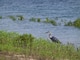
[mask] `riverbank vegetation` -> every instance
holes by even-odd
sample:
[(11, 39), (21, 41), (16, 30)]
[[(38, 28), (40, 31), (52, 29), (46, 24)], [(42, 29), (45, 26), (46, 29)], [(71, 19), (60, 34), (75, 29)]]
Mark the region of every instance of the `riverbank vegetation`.
[(39, 22), (44, 23), (48, 23), (54, 25), (52, 26), (57, 26), (63, 24), (65, 25), (63, 26), (74, 26), (75, 27), (80, 28), (80, 18), (78, 18), (72, 22), (71, 20), (67, 22), (68, 21), (62, 20), (58, 23), (56, 20), (47, 18), (44, 20), (39, 19), (41, 18), (31, 18), (30, 21), (33, 22), (37, 22), (41, 23)]
[(76, 49), (72, 44), (62, 45), (64, 44), (59, 44), (47, 41), (47, 40), (40, 38), (36, 38), (30, 34), (21, 34), (23, 35), (14, 32), (10, 32), (0, 31), (0, 59), (3, 60), (7, 60), (3, 58), (5, 58), (5, 56), (1, 56), (1, 54), (11, 55), (13, 57), (15, 55), (25, 55), (27, 57), (32, 56), (32, 58), (35, 58), (37, 60), (79, 60), (80, 58), (80, 48)]
[[(54, 18), (56, 19), (45, 18), (44, 20), (40, 18), (37, 18), (33, 17), (27, 20), (31, 21), (29, 22), (36, 22), (41, 23), (52, 24), (54, 26), (64, 25), (65, 26), (73, 26), (79, 28), (80, 28), (80, 18), (77, 18), (77, 19), (73, 21), (71, 20), (67, 22), (66, 20), (60, 20), (58, 23), (58, 17)], [(19, 20), (19, 21), (23, 21), (25, 19), (26, 20), (24, 16), (22, 15), (10, 15), (6, 17), (14, 21)], [(0, 16), (0, 19), (3, 19), (3, 16)]]
[(47, 18), (44, 20), (39, 19), (41, 18), (33, 18), (33, 17), (29, 19), (31, 22), (36, 22), (47, 23), (51, 24), (55, 26), (57, 26), (57, 22), (55, 20)]

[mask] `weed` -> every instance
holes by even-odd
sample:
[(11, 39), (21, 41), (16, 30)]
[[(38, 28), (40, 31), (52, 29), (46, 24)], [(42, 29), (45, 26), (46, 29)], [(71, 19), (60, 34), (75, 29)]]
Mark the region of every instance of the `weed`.
[(14, 21), (16, 20), (16, 17), (14, 16), (7, 16)]
[(24, 18), (22, 15), (17, 15), (19, 21), (20, 19), (21, 21), (25, 19)]

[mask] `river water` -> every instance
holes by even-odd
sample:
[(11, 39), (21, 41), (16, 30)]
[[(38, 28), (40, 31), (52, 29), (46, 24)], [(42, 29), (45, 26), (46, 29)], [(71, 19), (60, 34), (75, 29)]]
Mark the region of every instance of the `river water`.
[[(42, 38), (49, 39), (48, 36), (49, 35), (44, 33), (47, 31), (51, 31), (53, 35), (54, 36), (55, 36), (64, 44), (66, 44), (68, 42), (72, 43), (76, 46), (80, 46), (80, 29), (74, 27), (68, 26), (64, 26), (62, 25), (58, 26), (54, 26), (50, 24), (41, 23), (33, 22), (29, 22), (29, 19), (33, 17), (38, 18), (40, 18), (44, 20), (47, 17), (53, 19), (55, 19), (57, 16), (58, 20), (65, 20), (69, 21), (69, 20), (73, 21), (78, 18), (80, 17), (80, 0), (0, 0), (0, 16), (3, 16), (4, 18), (5, 19), (0, 19), (0, 30), (10, 31), (17, 32), (21, 33), (21, 34), (25, 33), (29, 33), (32, 34), (36, 37), (40, 37)], [(7, 16), (10, 15), (23, 15), (25, 18), (25, 20), (21, 21), (12, 21), (11, 19), (7, 18), (5, 20), (6, 15)]]

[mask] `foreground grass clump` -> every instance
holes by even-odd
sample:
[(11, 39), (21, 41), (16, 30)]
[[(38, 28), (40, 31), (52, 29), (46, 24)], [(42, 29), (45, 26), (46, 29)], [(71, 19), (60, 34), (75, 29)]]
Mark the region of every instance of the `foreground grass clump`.
[(74, 46), (70, 44), (66, 45), (62, 45), (60, 44), (54, 43), (47, 41), (44, 39), (40, 38), (36, 39), (35, 37), (30, 34), (25, 34), (21, 35), (13, 32), (8, 32), (0, 31), (0, 52), (6, 53), (5, 52), (8, 54), (16, 54), (20, 55), (23, 54), (28, 57), (28, 56), (32, 56), (32, 57), (37, 59), (38, 60), (47, 60), (45, 59), (50, 60), (61, 60), (59, 59), (64, 60), (66, 59), (71, 60), (79, 60), (80, 58), (80, 49), (79, 47), (78, 52), (74, 47)]
[[(62, 45), (54, 43), (51, 43), (42, 39), (38, 39), (40, 40), (35, 40), (34, 44), (32, 50), (33, 48), (33, 53), (35, 53), (35, 55), (40, 57), (40, 59), (42, 59), (46, 60), (46, 59), (51, 60), (55, 60), (59, 59), (57, 60), (61, 59), (62, 60), (62, 59), (66, 60), (64, 59), (74, 60), (79, 58), (80, 60), (79, 55), (80, 57), (80, 50), (77, 52), (74, 47), (75, 46), (69, 45)], [(40, 44), (39, 45), (39, 43), (40, 43)]]

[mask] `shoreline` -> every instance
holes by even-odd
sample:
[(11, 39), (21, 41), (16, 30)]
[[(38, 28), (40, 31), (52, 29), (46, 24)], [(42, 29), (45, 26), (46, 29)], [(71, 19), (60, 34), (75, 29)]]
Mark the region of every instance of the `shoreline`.
[[(0, 31), (0, 49), (1, 53), (0, 54), (3, 53), (1, 54), (8, 55), (6, 54), (12, 55), (13, 58), (15, 54), (17, 56), (25, 55), (27, 57), (31, 56), (32, 57), (38, 60), (41, 60), (39, 59), (44, 60), (42, 59), (47, 60), (45, 59), (50, 60), (65, 59), (72, 60), (77, 60), (75, 59), (79, 60), (80, 58), (80, 47), (76, 50), (74, 46), (71, 44), (64, 45), (52, 42), (50, 42), (46, 40), (41, 38), (37, 38), (37, 39), (33, 36), (30, 34), (25, 34), (21, 35), (17, 33), (13, 32), (8, 32)], [(4, 57), (5, 56), (0, 56), (0, 58)]]

